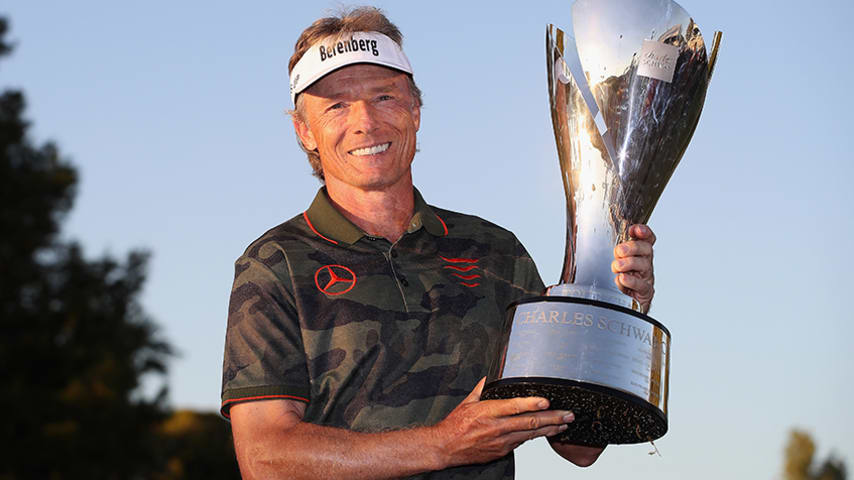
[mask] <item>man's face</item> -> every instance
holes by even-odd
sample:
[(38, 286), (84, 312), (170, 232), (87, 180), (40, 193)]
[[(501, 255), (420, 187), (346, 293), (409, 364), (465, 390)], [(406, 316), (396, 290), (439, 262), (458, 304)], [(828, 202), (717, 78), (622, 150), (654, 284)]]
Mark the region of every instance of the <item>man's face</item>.
[(416, 133), (420, 124), (420, 109), (411, 93), (406, 74), (382, 66), (367, 64), (358, 64), (341, 68), (324, 77), (302, 93), (302, 113), (306, 121), (293, 120), (296, 130), (304, 146), (310, 150), (317, 147), (327, 184), (342, 183), (364, 190), (383, 190), (401, 181), (410, 181), (410, 167), (416, 149)]

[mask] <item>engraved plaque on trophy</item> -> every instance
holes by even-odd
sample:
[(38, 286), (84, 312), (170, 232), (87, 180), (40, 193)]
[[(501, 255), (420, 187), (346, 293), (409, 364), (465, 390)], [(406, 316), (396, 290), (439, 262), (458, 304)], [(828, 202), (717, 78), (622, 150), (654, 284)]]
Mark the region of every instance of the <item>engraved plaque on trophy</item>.
[(572, 29), (566, 33), (550, 24), (546, 33), (546, 61), (551, 114), (567, 205), (567, 243), (560, 283), (549, 288), (544, 296), (522, 300), (508, 307), (503, 337), (499, 343), (482, 398), (510, 398), (520, 396), (543, 396), (550, 400), (552, 409), (573, 410), (577, 419), (557, 438), (571, 443), (595, 446), (651, 441), (666, 434), (670, 333), (662, 324), (640, 311), (640, 306), (617, 288), (610, 266), (616, 244), (628, 240), (628, 227), (647, 222), (666, 184), (687, 147), (699, 119), (717, 53), (721, 33), (715, 34), (710, 55), (696, 22), (673, 0), (577, 0), (572, 6)]

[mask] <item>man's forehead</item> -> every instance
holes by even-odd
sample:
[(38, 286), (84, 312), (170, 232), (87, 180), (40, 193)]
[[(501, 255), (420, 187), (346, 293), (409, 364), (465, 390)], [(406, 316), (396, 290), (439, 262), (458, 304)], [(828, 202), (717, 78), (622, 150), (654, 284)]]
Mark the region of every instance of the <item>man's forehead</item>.
[(336, 96), (355, 91), (384, 92), (392, 91), (405, 85), (406, 74), (397, 70), (377, 65), (367, 64), (356, 64), (343, 67), (328, 74), (307, 89), (306, 93), (317, 96)]

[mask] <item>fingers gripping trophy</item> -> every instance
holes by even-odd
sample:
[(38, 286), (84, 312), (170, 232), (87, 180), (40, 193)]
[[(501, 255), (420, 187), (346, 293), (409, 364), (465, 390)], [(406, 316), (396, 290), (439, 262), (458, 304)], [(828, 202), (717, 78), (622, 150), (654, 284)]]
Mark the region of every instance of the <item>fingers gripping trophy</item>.
[(566, 33), (550, 24), (546, 33), (546, 61), (551, 114), (567, 204), (567, 243), (560, 283), (547, 289), (545, 296), (522, 300), (508, 307), (504, 332), (488, 376), (483, 399), (546, 396), (554, 409), (572, 410), (577, 418), (557, 439), (590, 447), (657, 440), (667, 432), (670, 333), (665, 326), (644, 313), (638, 303), (617, 289), (611, 267), (614, 245), (629, 239), (629, 226), (647, 222), (666, 184), (687, 147), (698, 122), (718, 51), (720, 32), (715, 33), (710, 54), (696, 22), (681, 6), (671, 0), (577, 0), (572, 6), (572, 29)]

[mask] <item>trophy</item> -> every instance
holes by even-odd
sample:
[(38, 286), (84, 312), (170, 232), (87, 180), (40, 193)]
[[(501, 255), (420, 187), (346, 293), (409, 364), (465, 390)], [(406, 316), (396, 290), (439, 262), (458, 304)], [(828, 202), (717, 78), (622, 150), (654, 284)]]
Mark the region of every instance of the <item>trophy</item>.
[(482, 399), (540, 396), (549, 399), (552, 409), (573, 410), (576, 419), (557, 438), (562, 441), (589, 446), (646, 442), (659, 438), (667, 432), (668, 388), (671, 337), (667, 327), (640, 311), (640, 305), (617, 288), (610, 266), (615, 245), (629, 239), (629, 226), (647, 222), (666, 184), (685, 151), (698, 122), (717, 55), (721, 32), (715, 32), (710, 56), (696, 22), (673, 0), (577, 0), (572, 6), (572, 30), (565, 32), (549, 24), (546, 33), (546, 58), (550, 107), (567, 205), (567, 243), (560, 283), (548, 288), (545, 295), (516, 302), (508, 307), (502, 338), (497, 347)]

